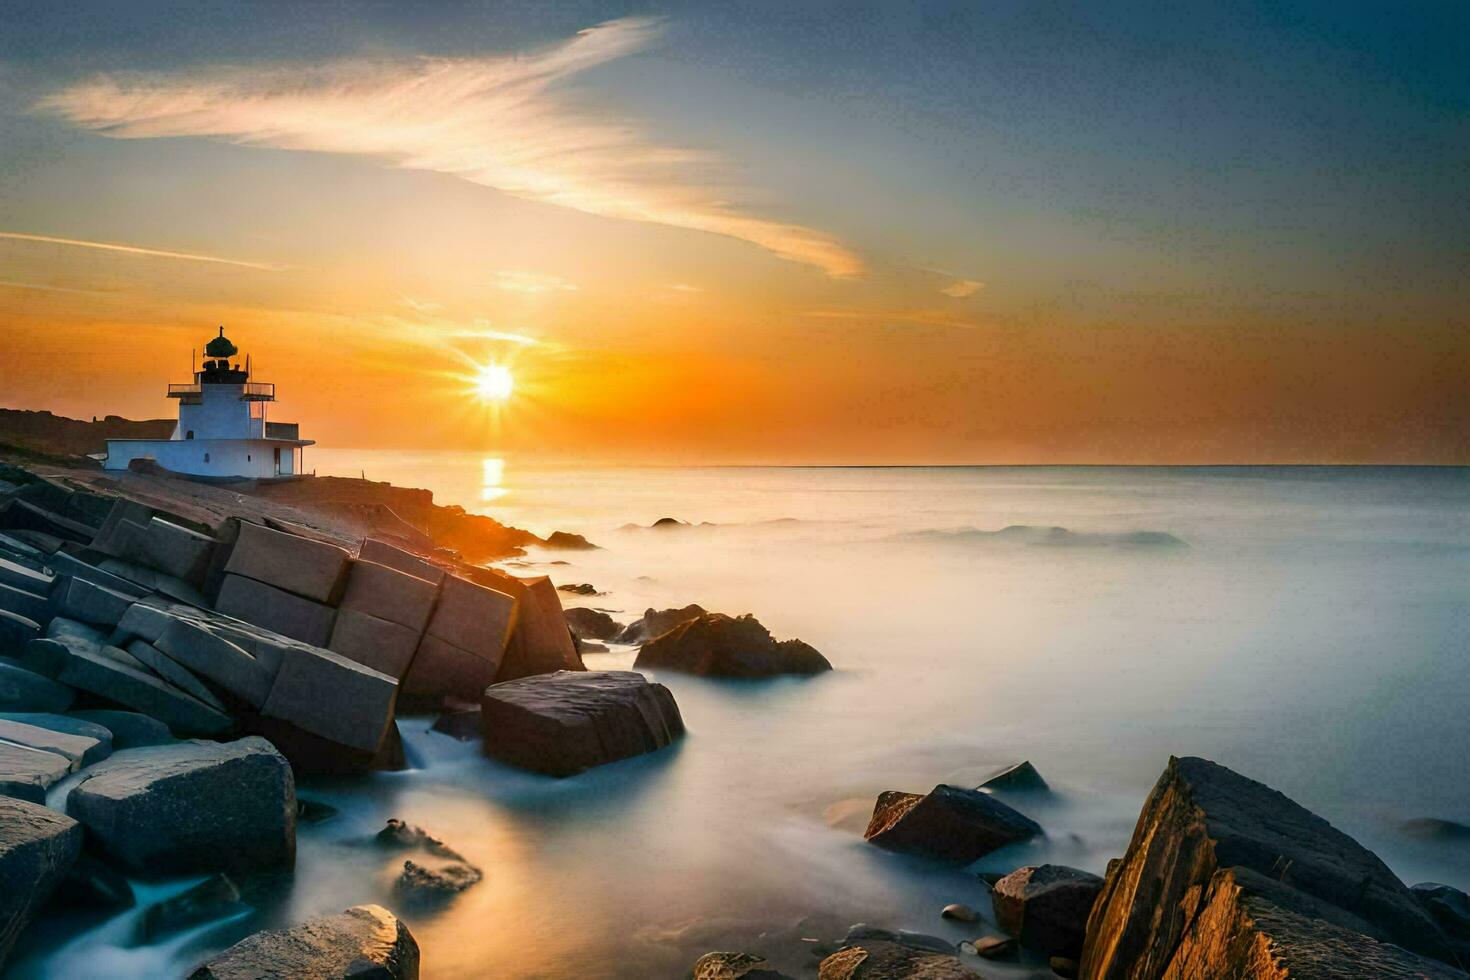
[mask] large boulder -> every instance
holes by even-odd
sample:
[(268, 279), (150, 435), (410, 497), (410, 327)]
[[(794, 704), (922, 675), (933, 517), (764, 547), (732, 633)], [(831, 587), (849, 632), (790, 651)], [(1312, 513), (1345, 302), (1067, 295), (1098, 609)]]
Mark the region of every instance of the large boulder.
[(175, 875), (291, 866), (294, 862), (296, 801), (292, 771), (285, 758), (264, 738), (249, 737), (226, 743), (194, 741), (124, 750), (84, 772), (68, 797), (67, 812), (79, 821), (112, 859), (134, 873), (149, 875)]
[(73, 770), (70, 761), (61, 755), (0, 741), (0, 795), (26, 800), (42, 804), (46, 802), (46, 790)]
[(818, 980), (924, 980), (977, 980), (979, 975), (962, 964), (954, 953), (944, 953), (882, 940), (865, 940), (845, 947), (821, 960), (818, 970)]
[(161, 652), (189, 671), (208, 680), (253, 707), (261, 707), (271, 690), (275, 672), (271, 664), (201, 622), (174, 618), (152, 644)]
[(359, 554), (360, 559), (389, 567), (429, 582), (437, 586), (441, 583), (446, 573), (443, 569), (399, 547), (377, 539), (368, 538), (363, 541)]
[(239, 522), (237, 538), (225, 569), (230, 574), (247, 577), (316, 602), (331, 605), (339, 600), (349, 557), (342, 549), (329, 544), (248, 522)]
[(864, 837), (872, 843), (885, 849), (930, 857), (959, 864), (968, 864), (1001, 847), (1027, 840), (1043, 832), (1037, 823), (999, 800), (979, 791), (941, 784), (925, 795), (888, 791), (879, 795)]
[(420, 633), (399, 623), (377, 617), (366, 612), (344, 606), (337, 613), (328, 648), (356, 662), (399, 680), (406, 675), (421, 641)]
[(299, 596), (245, 576), (225, 574), (215, 604), (215, 609), (219, 612), (278, 634), (317, 646), (327, 646), (337, 611), (331, 606)]
[(1424, 956), (1449, 961), (1453, 953), (1440, 929), (1407, 888), (1375, 855), (1327, 822), (1272, 789), (1205, 759), (1171, 759), (1145, 804), (1124, 858), (1113, 864), (1089, 919), (1080, 975), (1087, 978), (1238, 977), (1446, 977), (1463, 975)]
[(518, 603), (513, 595), (454, 576), (446, 576), (440, 588), (438, 604), (434, 608), (427, 626), (427, 634), (491, 662), (498, 668), (518, 613)]
[(0, 583), (36, 595), (49, 595), (54, 585), (54, 576), (42, 570), (5, 558), (0, 558)]
[(152, 569), (196, 585), (202, 582), (216, 545), (214, 538), (155, 516), (145, 525), (135, 553), (117, 556), (138, 563)]
[(556, 776), (570, 776), (592, 767), (664, 748), (685, 732), (674, 697), (663, 685), (649, 682), (640, 674), (627, 671), (595, 672), (560, 671), (495, 684), (484, 691), (481, 715), (485, 753), (508, 764)]
[(516, 598), (518, 606), (517, 622), (497, 676), (500, 681), (562, 670), (582, 671), (586, 669), (580, 657), (560, 603), (560, 596), (550, 579), (544, 576), (525, 579), (519, 579), (512, 576), (499, 576), (505, 590)]
[(314, 918), (288, 929), (257, 932), (199, 966), (190, 976), (190, 980), (260, 980), (264, 978), (302, 978), (306, 980), (414, 980), (419, 976), (419, 948), (407, 926), (387, 909), (374, 905), (360, 905), (339, 914)]
[(980, 784), (979, 789), (1007, 793), (1027, 793), (1046, 792), (1050, 787), (1030, 761), (1023, 761), (997, 771)]
[(49, 596), (34, 593), (0, 582), (0, 612), (8, 612), (35, 622), (42, 622), (52, 614)]
[(51, 753), (64, 759), (72, 771), (107, 757), (111, 751), (111, 737), (109, 733), (101, 737), (60, 730), (49, 725), (16, 719), (20, 717), (41, 719), (62, 717), (42, 714), (33, 716), (0, 717), (0, 741), (30, 749)]
[(721, 614), (705, 614), (677, 626), (643, 645), (634, 664), (637, 668), (668, 669), (708, 676), (743, 678), (757, 678), (788, 674), (808, 675), (832, 670), (831, 664), (815, 649), (799, 640), (775, 641), (767, 630), (750, 614), (736, 618)]
[(0, 712), (0, 721), (17, 723), (34, 728), (47, 730), (61, 736), (78, 739), (76, 743), (69, 743), (74, 747), (90, 744), (90, 748), (84, 748), (80, 760), (80, 766), (89, 765), (109, 756), (113, 749), (113, 735), (106, 727), (83, 719), (57, 713), (35, 712)]
[(4, 964), (16, 941), (32, 917), (46, 902), (78, 857), (82, 842), (82, 829), (74, 819), (35, 803), (0, 797), (0, 968)]
[(155, 718), (138, 712), (108, 709), (85, 709), (74, 711), (64, 717), (100, 727), (111, 734), (113, 750), (155, 745), (171, 744), (176, 740), (167, 725)]
[(618, 635), (621, 629), (620, 625), (607, 613), (584, 607), (574, 607), (565, 610), (565, 617), (570, 630), (580, 639), (608, 640)]
[(283, 720), (303, 730), (359, 752), (372, 754), (378, 751), (393, 720), (398, 688), (394, 678), (329, 651), (303, 646), (291, 646), (284, 649), (284, 656), (261, 712), (265, 717)]
[(416, 634), (423, 632), (435, 607), (438, 590), (433, 583), (409, 573), (370, 561), (354, 559), (350, 564), (346, 588), (339, 608), (353, 610), (401, 625)]
[(1083, 947), (1088, 917), (1093, 904), (1103, 885), (1102, 878), (1078, 869), (1048, 864), (1017, 869), (996, 882), (992, 892), (992, 902), (997, 922), (1005, 931), (1018, 938), (1022, 944), (1047, 956), (1079, 957)]
[(690, 604), (682, 608), (658, 610), (648, 607), (642, 617), (623, 628), (619, 634), (614, 638), (616, 642), (631, 644), (640, 644), (655, 638), (685, 622), (707, 614), (707, 610), (697, 604)]
[(450, 642), (426, 634), (421, 639), (416, 652), (402, 680), (403, 692), (411, 702), (440, 704), (447, 696), (463, 700), (478, 699), (481, 693), (495, 681), (499, 668), (499, 663), (458, 647)]

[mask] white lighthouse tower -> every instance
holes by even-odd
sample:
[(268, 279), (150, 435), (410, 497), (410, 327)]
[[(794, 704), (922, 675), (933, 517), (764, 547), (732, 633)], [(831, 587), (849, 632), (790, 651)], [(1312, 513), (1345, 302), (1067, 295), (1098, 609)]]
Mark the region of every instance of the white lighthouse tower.
[(299, 424), (267, 421), (267, 406), (275, 400), (274, 384), (251, 381), (248, 357), (242, 370), (238, 348), (224, 335), (222, 326), (218, 335), (205, 346), (206, 359), (191, 384), (169, 384), (167, 397), (179, 399), (179, 421), (170, 440), (112, 439), (107, 442), (106, 470), (123, 470), (135, 459), (149, 459), (169, 471), (193, 476), (223, 478), (273, 478), (303, 473), (303, 449), (314, 441), (299, 439)]

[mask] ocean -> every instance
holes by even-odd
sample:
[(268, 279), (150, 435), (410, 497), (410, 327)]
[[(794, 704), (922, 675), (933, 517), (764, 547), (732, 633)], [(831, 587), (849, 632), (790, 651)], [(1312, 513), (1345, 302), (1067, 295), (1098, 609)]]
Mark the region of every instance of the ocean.
[[(1470, 850), (1403, 832), (1409, 818), (1470, 819), (1470, 469), (1237, 467), (651, 468), (547, 467), (479, 455), (314, 450), (316, 471), (432, 488), (439, 503), (453, 503), (538, 532), (579, 531), (600, 550), (532, 553), (509, 570), (594, 586), (605, 595), (562, 597), (630, 621), (647, 609), (698, 603), (714, 611), (755, 614), (778, 638), (797, 636), (823, 651), (836, 671), (812, 678), (737, 683), (658, 673), (677, 699), (689, 733), (676, 747), (560, 781), (510, 770), (413, 719), (403, 725), (412, 769), (351, 779), (303, 781), (298, 793), (340, 809), (336, 819), (301, 826), (295, 883), (266, 907), (147, 946), (130, 945), (138, 913), (31, 927), (11, 972), (20, 977), (147, 977), (174, 975), (253, 930), (373, 901), (402, 913), (422, 947), (424, 977), (680, 977), (709, 949), (766, 952), (786, 972), (814, 974), (815, 948), (860, 921), (965, 940), (985, 931), (938, 918), (950, 901), (989, 909), (977, 872), (1054, 861), (1099, 873), (1124, 850), (1145, 797), (1170, 755), (1203, 755), (1277, 788), (1374, 849), (1408, 884), (1428, 879), (1470, 889)], [(998, 851), (963, 871), (867, 846), (860, 835), (878, 792), (976, 784), (995, 769), (1027, 758), (1056, 791), (1026, 811), (1046, 828), (1046, 838)], [(403, 856), (364, 844), (392, 816), (424, 826), (485, 871), (483, 882), (436, 908), (406, 907), (391, 888)], [(586, 655), (591, 669), (628, 669), (634, 649)], [(179, 891), (194, 879), (140, 887), (140, 904)], [(990, 977), (1031, 976), (1036, 963), (984, 965)], [(649, 530), (663, 516), (688, 525)]]

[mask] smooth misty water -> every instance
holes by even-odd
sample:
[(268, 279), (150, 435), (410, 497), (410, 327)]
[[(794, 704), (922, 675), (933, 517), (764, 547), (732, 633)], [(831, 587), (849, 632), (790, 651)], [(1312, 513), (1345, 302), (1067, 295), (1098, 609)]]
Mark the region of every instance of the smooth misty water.
[[(854, 920), (966, 938), (977, 933), (937, 918), (948, 901), (987, 906), (975, 876), (878, 851), (860, 840), (873, 797), (882, 789), (927, 790), (938, 782), (975, 783), (993, 768), (1029, 757), (1058, 791), (1054, 800), (1026, 807), (1048, 830), (1047, 840), (993, 854), (978, 867), (999, 870), (1049, 859), (1098, 871), (1124, 848), (1142, 800), (1170, 754), (1202, 754), (1269, 782), (1377, 850), (1403, 878), (1470, 886), (1470, 853), (1403, 837), (1397, 824), (1422, 815), (1470, 821), (1470, 668), (1470, 470), (1013, 468), (885, 469), (535, 469), (470, 456), (315, 452), (317, 470), (433, 488), (439, 502), (457, 502), (540, 532), (575, 529), (604, 546), (599, 552), (530, 556), (561, 582), (591, 582), (610, 594), (585, 601), (628, 621), (646, 608), (698, 602), (713, 610), (754, 613), (779, 636), (802, 636), (830, 657), (838, 671), (815, 679), (732, 684), (663, 673), (690, 730), (677, 748), (561, 781), (515, 773), (413, 720), (404, 727), (414, 770), (306, 785), (300, 792), (342, 808), (339, 819), (301, 829), (296, 883), (277, 907), (151, 948), (125, 949), (129, 916), (79, 931), (75, 923), (32, 931), (18, 976), (140, 977), (172, 974), (254, 929), (374, 900), (404, 913), (424, 951), (424, 976), (679, 977), (709, 948), (765, 950), (791, 972), (815, 965), (803, 937), (836, 938)], [(486, 870), (486, 880), (439, 910), (405, 908), (390, 886), (403, 857), (360, 845), (392, 815), (425, 825)], [(1031, 545), (940, 531), (1057, 524), (1081, 532), (1169, 531), (1189, 547)], [(667, 516), (714, 524), (666, 532), (621, 529)], [(630, 666), (632, 650), (586, 657), (592, 669)], [(985, 965), (990, 977), (1029, 975), (1029, 968)]]

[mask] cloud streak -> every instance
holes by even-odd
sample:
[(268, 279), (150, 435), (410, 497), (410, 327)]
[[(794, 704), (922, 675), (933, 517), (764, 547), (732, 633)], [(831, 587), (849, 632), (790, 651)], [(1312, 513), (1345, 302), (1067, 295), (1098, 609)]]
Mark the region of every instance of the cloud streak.
[(187, 253), (137, 246), (13, 232), (0, 232), (0, 239), (80, 247), (138, 255), (199, 262), (223, 264), (266, 271), (281, 271), (283, 267), (273, 265), (191, 253)]
[(449, 174), (520, 197), (599, 215), (704, 231), (750, 242), (784, 259), (815, 266), (835, 277), (856, 276), (864, 269), (858, 256), (835, 237), (814, 229), (752, 215), (730, 204), (729, 167), (711, 155), (651, 141), (630, 122), (577, 110), (558, 97), (556, 89), (583, 72), (645, 49), (659, 34), (656, 20), (634, 18), (608, 22), (533, 53), (475, 58), (421, 58), (391, 61), (340, 61), (312, 67), (213, 69), (190, 73), (99, 76), (46, 96), (38, 108), (113, 138), (208, 137), (249, 145), (369, 156), (398, 167)]

